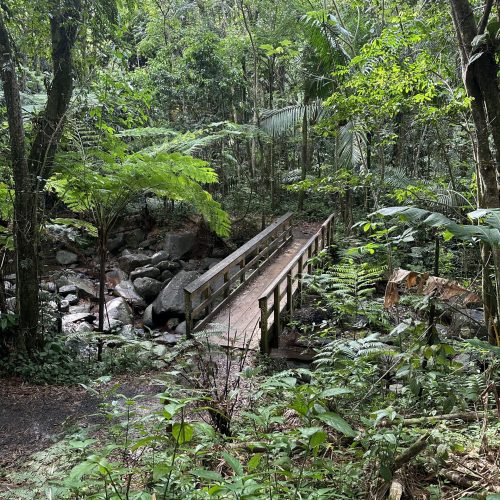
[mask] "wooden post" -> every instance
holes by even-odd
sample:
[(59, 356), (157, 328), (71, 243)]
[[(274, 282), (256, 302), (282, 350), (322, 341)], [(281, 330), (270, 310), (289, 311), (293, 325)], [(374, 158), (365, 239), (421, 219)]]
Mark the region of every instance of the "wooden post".
[(193, 338), (193, 329), (192, 306), (192, 302), (191, 295), (189, 292), (185, 291), (185, 305), (186, 327), (186, 337), (189, 339)]
[(290, 320), (292, 319), (293, 311), (293, 279), (292, 274), (293, 270), (290, 270), (288, 274), (287, 275), (287, 307), (290, 318)]
[(312, 264), (310, 261), (310, 260), (312, 257), (312, 246), (309, 246), (307, 250), (308, 259), (307, 270), (308, 268), (308, 273), (312, 273)]
[(303, 277), (303, 254), (301, 254), (298, 260), (298, 288), (297, 292), (298, 292), (299, 303), (299, 307), (301, 307), (302, 303), (302, 297)]
[(264, 298), (259, 299), (259, 305), (261, 313), (260, 326), (261, 331), (261, 335), (260, 348), (261, 354), (269, 354), (270, 350), (269, 345), (268, 318), (268, 312), (267, 297), (262, 297)]
[[(210, 294), (210, 287), (207, 287), (202, 293), (202, 299), (205, 300), (209, 298)], [(210, 314), (212, 307), (211, 309), (211, 304), (208, 304), (205, 309), (205, 316), (207, 316)]]
[(240, 262), (240, 270), (243, 270), (240, 279), (240, 284), (243, 284), (245, 281), (245, 269), (244, 271), (245, 265), (245, 258), (243, 258)]
[(226, 271), (224, 274), (224, 286), (226, 287), (224, 290), (224, 295), (223, 293), (224, 298), (227, 298), (229, 296), (230, 290), (230, 286), (228, 285), (229, 279), (229, 271)]
[(322, 241), (321, 246), (321, 250), (322, 250), (327, 247), (325, 240), (325, 236), (326, 230), (325, 226), (322, 226), (321, 229), (321, 237)]
[(280, 285), (278, 284), (274, 290), (274, 300), (273, 298), (274, 304), (274, 318), (275, 336), (279, 344), (279, 337), (281, 333), (281, 326), (280, 315), (281, 311), (280, 296)]

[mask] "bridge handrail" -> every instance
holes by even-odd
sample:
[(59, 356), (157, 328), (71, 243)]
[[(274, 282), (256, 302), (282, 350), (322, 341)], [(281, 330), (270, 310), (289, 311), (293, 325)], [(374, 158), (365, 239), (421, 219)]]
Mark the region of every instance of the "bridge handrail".
[[(261, 329), (261, 352), (269, 354), (271, 346), (271, 326), (273, 327), (275, 336), (279, 336), (282, 327), (280, 319), (281, 313), (286, 309), (291, 316), (293, 312), (293, 304), (294, 296), (302, 289), (302, 278), (306, 262), (326, 247), (331, 245), (332, 239), (334, 214), (331, 214), (316, 233), (310, 238), (297, 254), (268, 287), (259, 298), (259, 305), (261, 313), (260, 325)], [(312, 272), (313, 267), (311, 263), (307, 263), (308, 273)], [(274, 316), (272, 325), (269, 324), (269, 317)], [(286, 281), (286, 286), (282, 291), (282, 286)], [(272, 303), (268, 304), (271, 297)]]
[[(231, 296), (235, 294), (239, 287), (257, 273), (263, 265), (269, 261), (279, 249), (283, 247), (292, 237), (292, 212), (289, 212), (277, 219), (257, 235), (190, 284), (184, 288), (185, 298), (186, 332), (188, 338), (195, 329), (194, 321), (200, 312), (204, 311), (204, 319), (195, 327), (198, 329), (207, 324), (210, 319), (218, 312)], [(223, 300), (214, 307), (214, 302), (223, 294)], [(232, 285), (240, 279), (240, 284), (237, 289), (232, 289)], [(214, 290), (213, 288), (222, 277), (222, 285)], [(236, 267), (238, 272), (231, 273)], [(248, 256), (252, 257), (247, 261)], [(198, 300), (199, 304), (194, 304)], [(250, 273), (246, 272), (252, 269)]]

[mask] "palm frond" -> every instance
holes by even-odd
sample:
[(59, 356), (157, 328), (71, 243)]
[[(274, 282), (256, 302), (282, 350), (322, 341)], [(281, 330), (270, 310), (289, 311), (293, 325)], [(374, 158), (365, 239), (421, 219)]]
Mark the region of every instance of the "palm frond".
[(264, 131), (273, 136), (289, 134), (293, 134), (302, 122), (304, 117), (304, 111), (306, 111), (309, 122), (313, 124), (317, 123), (321, 118), (325, 111), (321, 100), (317, 100), (307, 105), (302, 104), (292, 105), (280, 109), (264, 111), (261, 115), (260, 122), (260, 126)]

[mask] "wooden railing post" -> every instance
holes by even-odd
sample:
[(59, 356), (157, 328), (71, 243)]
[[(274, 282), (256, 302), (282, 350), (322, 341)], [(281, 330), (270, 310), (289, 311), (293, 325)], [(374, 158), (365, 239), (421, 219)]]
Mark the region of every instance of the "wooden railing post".
[(309, 274), (312, 273), (312, 264), (310, 261), (312, 257), (312, 246), (309, 246), (307, 252), (307, 257), (308, 261), (307, 266), (308, 272)]
[(240, 278), (240, 282), (242, 285), (245, 281), (245, 259), (242, 259), (240, 262), (240, 269), (242, 273)]
[(259, 306), (261, 313), (260, 325), (261, 333), (261, 339), (260, 350), (262, 354), (269, 354), (270, 350), (269, 340), (268, 323), (268, 310), (267, 297), (263, 297), (259, 299)]
[(325, 236), (326, 230), (325, 226), (322, 226), (321, 229), (321, 250), (322, 250), (327, 247), (325, 240)]
[(303, 264), (304, 264), (303, 260), (303, 256), (302, 254), (299, 258), (298, 263), (298, 289), (297, 291), (299, 299), (299, 307), (303, 306), (302, 305), (302, 298), (303, 278)]
[(230, 291), (230, 287), (228, 286), (229, 278), (229, 273), (227, 270), (224, 274), (224, 284), (226, 287), (223, 294), (224, 298), (227, 298), (229, 295)]
[(192, 331), (193, 333), (193, 329), (192, 306), (192, 302), (191, 295), (189, 292), (185, 291), (185, 305), (186, 327), (186, 337), (190, 340), (193, 336)]
[(292, 271), (291, 269), (287, 275), (287, 307), (289, 315), (291, 320), (293, 313), (293, 280)]
[(274, 310), (274, 318), (275, 336), (278, 340), (281, 333), (281, 323), (280, 316), (281, 310), (280, 289), (279, 284), (274, 290), (273, 294)]

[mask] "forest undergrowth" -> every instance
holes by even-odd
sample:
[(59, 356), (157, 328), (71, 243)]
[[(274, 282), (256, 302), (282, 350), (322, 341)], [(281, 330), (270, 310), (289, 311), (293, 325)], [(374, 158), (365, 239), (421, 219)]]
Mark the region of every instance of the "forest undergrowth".
[(497, 390), (500, 349), (478, 339), (449, 338), (438, 333), (439, 313), (447, 305), (409, 291), (396, 312), (385, 308), (381, 290), (386, 269), (337, 249), (322, 253), (314, 262), (315, 270), (306, 279), (302, 310), (314, 308), (322, 319), (302, 323), (294, 317), (287, 328), (316, 353), (312, 365), (291, 365), (245, 351), (215, 347), (207, 341), (216, 331), (204, 332), (166, 352), (149, 354), (150, 363), (162, 369), (154, 373), (154, 386), (164, 388), (157, 394), (120, 394), (107, 377), (85, 385), (101, 402), (99, 423), (75, 430), (54, 445), (33, 455), (21, 468), (5, 473), (3, 498), (94, 498), (98, 499), (223, 498), (349, 498), (496, 499), (500, 493), (500, 403)]

